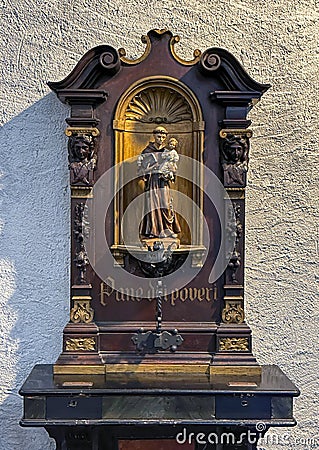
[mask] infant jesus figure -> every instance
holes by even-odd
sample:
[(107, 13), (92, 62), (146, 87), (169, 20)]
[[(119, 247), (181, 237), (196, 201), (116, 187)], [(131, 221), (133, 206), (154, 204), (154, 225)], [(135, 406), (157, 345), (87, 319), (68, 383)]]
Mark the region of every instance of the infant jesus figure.
[(168, 148), (165, 148), (161, 155), (162, 162), (160, 164), (158, 168), (158, 172), (162, 174), (164, 178), (170, 181), (174, 182), (175, 178), (175, 174), (177, 170), (177, 163), (179, 160), (179, 156), (176, 150), (178, 143), (177, 139), (171, 138), (168, 142)]

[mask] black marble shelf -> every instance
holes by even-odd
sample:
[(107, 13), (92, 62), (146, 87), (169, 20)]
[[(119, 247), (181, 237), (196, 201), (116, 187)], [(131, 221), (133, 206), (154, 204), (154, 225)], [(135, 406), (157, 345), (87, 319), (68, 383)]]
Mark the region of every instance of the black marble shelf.
[(299, 395), (299, 391), (277, 366), (263, 366), (260, 382), (213, 379), (206, 376), (183, 374), (158, 375), (148, 374), (113, 374), (104, 376), (98, 375), (81, 375), (65, 376), (59, 381), (58, 377), (53, 377), (52, 365), (37, 365), (33, 370), (20, 391), (24, 399), (24, 417), (21, 424), (31, 426), (52, 423), (56, 424), (61, 422), (71, 424), (75, 421), (83, 421), (83, 424), (101, 424), (118, 425), (137, 424), (142, 421), (144, 425), (163, 424), (194, 424), (209, 425), (242, 423), (246, 420), (248, 425), (263, 420), (274, 426), (295, 425), (292, 413), (292, 398)]
[[(207, 376), (194, 374), (135, 374), (126, 374), (122, 373), (101, 375), (63, 375), (59, 382), (59, 376), (53, 377), (53, 365), (36, 365), (22, 387), (19, 392), (23, 396), (37, 393), (38, 395), (83, 393), (92, 395), (111, 394), (129, 394), (136, 395), (147, 394), (162, 395), (166, 393), (173, 394), (193, 394), (197, 395), (204, 394), (216, 395), (221, 394), (235, 394), (244, 390), (247, 393), (262, 393), (270, 395), (281, 395), (298, 396), (300, 392), (281, 370), (277, 365), (262, 366), (261, 380), (254, 382), (238, 379), (238, 383), (234, 378), (220, 377), (211, 378)], [(79, 387), (81, 383), (89, 382), (93, 385)]]
[[(36, 365), (19, 392), (24, 398), (24, 416), (20, 423), (24, 427), (44, 427), (57, 442), (57, 449), (105, 449), (117, 450), (122, 447), (117, 443), (127, 435), (130, 439), (173, 439), (183, 429), (194, 432), (207, 432), (215, 431), (221, 433), (230, 429), (236, 433), (249, 430), (255, 431), (262, 424), (262, 434), (271, 426), (293, 426), (297, 423), (293, 417), (293, 397), (298, 396), (299, 391), (277, 366), (263, 366), (260, 378), (254, 380), (248, 377), (212, 377), (194, 374), (136, 374), (74, 375), (53, 376), (53, 365)], [(246, 444), (245, 449), (254, 449), (258, 447)], [(84, 441), (78, 446), (78, 436)], [(110, 447), (105, 447), (105, 442), (111, 442)]]

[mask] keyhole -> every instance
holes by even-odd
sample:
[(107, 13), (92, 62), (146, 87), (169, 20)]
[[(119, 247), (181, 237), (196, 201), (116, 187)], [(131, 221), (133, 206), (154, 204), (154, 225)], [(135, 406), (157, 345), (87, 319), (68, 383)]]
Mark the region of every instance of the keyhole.
[(68, 407), (72, 407), (73, 408), (77, 406), (78, 402), (76, 400), (72, 400), (68, 403)]

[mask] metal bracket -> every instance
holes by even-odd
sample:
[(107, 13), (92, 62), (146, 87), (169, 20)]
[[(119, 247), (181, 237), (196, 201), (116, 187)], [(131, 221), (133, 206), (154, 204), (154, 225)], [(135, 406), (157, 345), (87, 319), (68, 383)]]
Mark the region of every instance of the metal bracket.
[(184, 340), (180, 334), (178, 334), (178, 330), (174, 329), (172, 332), (164, 331), (163, 332), (147, 331), (145, 332), (143, 328), (141, 328), (131, 338), (136, 347), (138, 351), (148, 353), (152, 352), (154, 353), (160, 350), (168, 350), (168, 349), (172, 352), (176, 351), (178, 346), (180, 346)]

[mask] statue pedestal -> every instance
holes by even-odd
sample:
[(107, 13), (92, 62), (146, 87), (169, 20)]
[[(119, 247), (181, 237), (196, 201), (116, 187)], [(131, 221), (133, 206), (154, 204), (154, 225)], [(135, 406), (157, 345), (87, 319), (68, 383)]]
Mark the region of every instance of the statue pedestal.
[(168, 237), (164, 238), (145, 238), (141, 239), (141, 242), (143, 246), (147, 248), (154, 249), (154, 245), (156, 250), (158, 245), (159, 246), (165, 250), (169, 250), (173, 251), (180, 247), (180, 240), (176, 238)]

